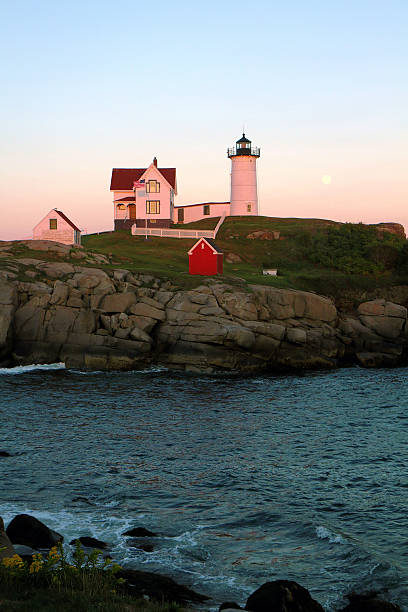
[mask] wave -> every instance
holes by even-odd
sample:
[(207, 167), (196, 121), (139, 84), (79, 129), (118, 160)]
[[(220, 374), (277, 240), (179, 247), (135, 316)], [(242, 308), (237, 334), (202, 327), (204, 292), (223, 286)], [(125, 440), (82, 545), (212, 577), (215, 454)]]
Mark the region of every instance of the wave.
[(54, 363), (52, 364), (35, 364), (23, 366), (17, 366), (9, 368), (0, 368), (0, 375), (14, 375), (23, 374), (35, 371), (46, 371), (61, 370), (65, 369), (65, 363)]
[(316, 527), (316, 533), (319, 539), (328, 539), (330, 543), (335, 543), (344, 544), (347, 542), (346, 541), (340, 534), (336, 534), (330, 531), (330, 530), (323, 526), (320, 526)]

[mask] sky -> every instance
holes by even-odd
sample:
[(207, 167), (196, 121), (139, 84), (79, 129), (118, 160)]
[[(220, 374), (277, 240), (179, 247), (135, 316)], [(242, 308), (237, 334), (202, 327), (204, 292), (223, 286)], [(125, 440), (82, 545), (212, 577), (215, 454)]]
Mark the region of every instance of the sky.
[(112, 167), (147, 167), (156, 155), (159, 167), (177, 167), (178, 204), (229, 200), (230, 164), (225, 152), (244, 132), (262, 152), (257, 164), (260, 214), (281, 217), (313, 217), (355, 222), (400, 222), (408, 229), (408, 34), (408, 2), (404, 0), (294, 0), (280, 1), (207, 0), (203, 3), (181, 0), (147, 2), (133, 1), (22, 0), (2, 5), (0, 127), (0, 240), (31, 237), (33, 227), (51, 208), (58, 207), (87, 233), (113, 229), (113, 205), (109, 186)]

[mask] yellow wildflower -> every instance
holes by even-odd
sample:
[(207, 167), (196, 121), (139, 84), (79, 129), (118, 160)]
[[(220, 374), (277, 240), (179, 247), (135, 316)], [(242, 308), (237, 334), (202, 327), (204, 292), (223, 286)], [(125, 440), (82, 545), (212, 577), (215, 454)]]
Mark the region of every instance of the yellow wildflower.
[(37, 573), (41, 570), (42, 566), (42, 564), (40, 561), (36, 560), (32, 562), (29, 569), (30, 574)]
[(5, 567), (10, 568), (20, 568), (24, 567), (24, 563), (21, 557), (17, 554), (16, 554), (11, 557), (5, 558), (2, 561), (2, 563)]

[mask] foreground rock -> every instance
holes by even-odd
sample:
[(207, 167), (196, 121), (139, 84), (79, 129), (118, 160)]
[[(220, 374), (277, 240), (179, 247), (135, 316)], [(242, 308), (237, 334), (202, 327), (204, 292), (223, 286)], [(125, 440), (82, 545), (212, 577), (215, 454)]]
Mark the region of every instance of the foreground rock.
[(280, 580), (269, 582), (264, 584), (253, 593), (248, 599), (244, 610), (254, 612), (325, 612), (320, 604), (314, 600), (306, 589), (294, 581)]
[(93, 537), (85, 536), (81, 536), (81, 537), (71, 540), (69, 544), (71, 545), (75, 545), (78, 540), (83, 546), (87, 548), (100, 549), (104, 549), (108, 548), (108, 544), (105, 542)]
[(0, 516), (0, 563), (2, 559), (11, 557), (17, 553), (7, 534), (5, 530), (3, 519)]
[(140, 598), (146, 596), (157, 601), (162, 601), (175, 602), (182, 605), (190, 603), (201, 603), (209, 599), (209, 598), (175, 582), (171, 578), (154, 573), (135, 570), (122, 570), (115, 575), (126, 580), (126, 590), (133, 596)]
[(407, 310), (403, 304), (378, 299), (362, 303), (353, 315), (339, 312), (331, 300), (313, 293), (256, 285), (230, 286), (218, 278), (203, 279), (203, 284), (190, 291), (178, 290), (167, 281), (122, 269), (108, 271), (59, 261), (55, 262), (14, 258), (11, 263), (17, 271), (30, 266), (35, 268), (35, 280), (22, 282), (13, 278), (0, 278), (0, 366), (40, 363), (65, 362), (67, 367), (91, 370), (126, 370), (143, 368), (154, 362), (175, 369), (196, 372), (236, 371), (245, 372), (331, 368), (357, 363), (366, 367), (388, 367), (406, 363), (408, 351)]
[(132, 537), (157, 537), (158, 534), (150, 531), (148, 529), (141, 527), (136, 527), (138, 528), (133, 528), (127, 531), (122, 534), (123, 536)]
[(376, 594), (370, 593), (368, 594), (351, 594), (346, 597), (349, 599), (349, 604), (339, 612), (402, 612), (401, 608), (397, 605), (385, 601), (377, 597)]
[(21, 544), (34, 549), (49, 549), (63, 541), (63, 536), (47, 527), (46, 525), (34, 517), (24, 514), (15, 516), (8, 526), (6, 532), (10, 540), (14, 544)]

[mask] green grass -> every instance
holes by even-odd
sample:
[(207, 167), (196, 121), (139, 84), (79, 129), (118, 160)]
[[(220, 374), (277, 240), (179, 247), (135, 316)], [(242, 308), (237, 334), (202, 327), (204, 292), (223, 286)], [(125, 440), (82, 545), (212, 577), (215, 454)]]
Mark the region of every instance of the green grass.
[[(329, 228), (341, 228), (345, 225), (328, 220), (262, 217), (229, 217), (224, 222), (216, 238), (217, 244), (225, 253), (234, 253), (241, 257), (243, 263), (224, 263), (224, 279), (242, 279), (249, 283), (312, 291), (339, 299), (348, 295), (351, 300), (356, 293), (408, 282), (408, 273), (399, 275), (390, 270), (379, 273), (352, 274), (312, 261), (305, 244), (311, 241), (312, 247)], [(114, 232), (107, 234), (86, 236), (83, 244), (91, 250), (107, 254), (112, 252), (116, 264), (130, 269), (168, 278), (181, 287), (193, 287), (202, 283), (202, 277), (193, 277), (188, 274), (188, 251), (196, 239), (148, 238), (131, 236), (130, 232)], [(252, 240), (245, 237), (256, 230), (279, 231), (281, 240)], [(219, 220), (213, 218), (176, 227), (186, 229), (212, 229)], [(278, 267), (278, 277), (270, 277), (262, 275), (262, 267)]]
[[(232, 253), (241, 256), (241, 263), (227, 263), (224, 256), (224, 275), (219, 279), (237, 285), (256, 284), (310, 291), (332, 297), (338, 304), (345, 302), (350, 304), (364, 294), (370, 295), (370, 300), (380, 294), (383, 289), (395, 285), (408, 284), (408, 242), (390, 234), (382, 236), (369, 226), (344, 224), (322, 219), (309, 219), (262, 217), (228, 217), (222, 225), (216, 239), (217, 243), (225, 255)], [(110, 256), (110, 264), (105, 265), (62, 257), (46, 252), (32, 251), (16, 243), (12, 258), (16, 261), (20, 257), (32, 257), (49, 261), (69, 261), (75, 265), (95, 266), (107, 269), (121, 267), (136, 272), (142, 272), (170, 280), (176, 287), (188, 289), (203, 283), (203, 277), (188, 275), (188, 251), (197, 240), (132, 236), (128, 230), (89, 235), (82, 238), (85, 251), (100, 253)], [(181, 229), (214, 229), (219, 218), (210, 218), (193, 223), (174, 226)], [(280, 240), (250, 240), (247, 235), (257, 230), (280, 232)], [(262, 276), (263, 267), (278, 268), (278, 277)], [(5, 259), (0, 259), (0, 270), (10, 263)], [(28, 280), (21, 269), (17, 277), (22, 280)]]
[(96, 611), (103, 612), (182, 612), (183, 608), (177, 604), (152, 602), (141, 599), (137, 599), (114, 593), (99, 595), (95, 594), (91, 595), (83, 591), (78, 591), (70, 589), (50, 589), (19, 585), (17, 589), (14, 584), (13, 588), (7, 588), (0, 586), (0, 610), (7, 612), (90, 612)]

